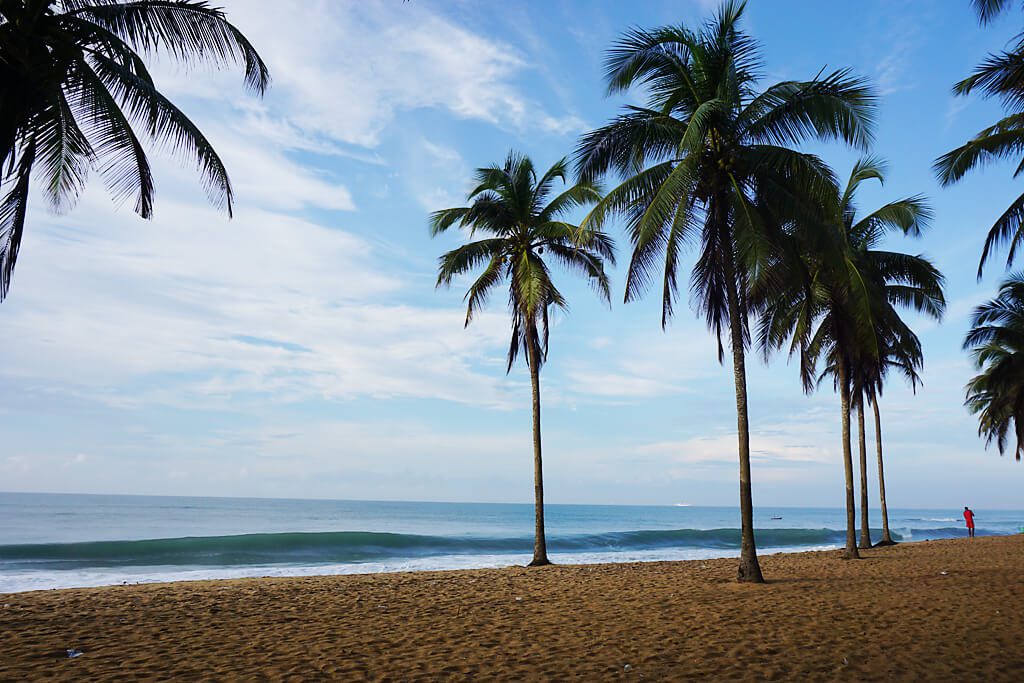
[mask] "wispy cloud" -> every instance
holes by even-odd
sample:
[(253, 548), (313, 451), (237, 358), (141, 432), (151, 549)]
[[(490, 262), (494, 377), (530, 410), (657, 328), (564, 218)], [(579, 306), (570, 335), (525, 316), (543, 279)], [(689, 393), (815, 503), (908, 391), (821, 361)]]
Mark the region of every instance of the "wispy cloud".
[[(544, 112), (540, 104), (517, 85), (517, 79), (529, 65), (523, 53), (504, 41), (476, 34), (421, 3), (343, 3), (315, 0), (303, 3), (299, 12), (295, 5), (268, 0), (226, 3), (229, 16), (258, 47), (274, 73), (287, 75), (276, 81), (264, 104), (265, 116), (248, 121), (255, 129), (293, 138), (293, 143), (304, 148), (325, 146), (323, 141), (375, 148), (383, 132), (401, 112), (420, 109), (442, 109), (457, 117), (519, 129), (539, 125), (544, 130), (566, 131), (579, 125), (574, 117)], [(166, 70), (160, 79), (161, 87), (178, 96), (223, 102), (227, 93), (241, 91), (227, 75), (207, 74), (198, 82), (187, 73)]]
[[(566, 379), (564, 390), (579, 399), (592, 398), (625, 402), (693, 391), (694, 382), (705, 379), (715, 371), (715, 343), (711, 336), (702, 330), (696, 321), (681, 322), (668, 333), (639, 333), (615, 342), (605, 337), (597, 338), (588, 343), (594, 351), (586, 360), (571, 361), (565, 371)], [(666, 359), (678, 359), (678, 362), (666, 362)], [(684, 329), (695, 334), (680, 333)], [(703, 357), (707, 362), (695, 361)]]
[[(227, 221), (186, 189), (182, 171), (161, 167), (159, 177), (195, 205), (164, 197), (154, 222), (142, 222), (126, 210), (113, 212), (101, 188), (94, 186), (71, 217), (48, 216), (35, 201), (12, 297), (4, 305), (5, 333), (18, 340), (1, 371), (7, 378), (65, 387), (84, 396), (119, 403), (224, 404), (235, 396), (260, 395), (262, 400), (291, 401), (309, 398), (422, 397), (504, 404), (499, 376), (475, 371), (474, 365), (491, 353), (498, 354), (506, 336), (501, 314), (485, 315), (467, 332), (461, 326), (462, 311), (447, 307), (425, 308), (391, 301), (406, 285), (386, 270), (370, 245), (353, 234), (286, 212), (307, 202), (327, 208), (345, 206), (331, 186), (285, 181), (272, 188), (259, 178), (274, 156), (248, 156), (230, 144), (221, 149), (230, 167), (243, 169), (236, 219)], [(256, 345), (245, 339), (274, 339), (276, 344)]]

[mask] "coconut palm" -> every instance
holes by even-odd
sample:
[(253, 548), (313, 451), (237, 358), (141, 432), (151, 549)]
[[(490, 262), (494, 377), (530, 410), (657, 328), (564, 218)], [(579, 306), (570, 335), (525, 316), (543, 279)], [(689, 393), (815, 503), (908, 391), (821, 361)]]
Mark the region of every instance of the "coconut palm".
[(614, 242), (600, 231), (585, 230), (564, 220), (565, 213), (601, 200), (599, 190), (591, 183), (577, 183), (551, 199), (556, 179), (566, 183), (568, 168), (564, 158), (538, 178), (530, 158), (512, 152), (503, 165), (477, 169), (475, 180), (478, 185), (468, 194), (471, 206), (437, 211), (430, 216), (431, 234), (436, 235), (456, 225), (469, 231), (470, 238), (481, 232), (488, 237), (473, 241), (441, 256), (437, 285), (449, 286), (455, 277), (483, 268), (466, 293), (467, 309), (465, 321), (467, 327), (495, 289), (507, 281), (513, 332), (506, 360), (508, 373), (521, 352), (525, 356), (531, 377), (535, 492), (535, 539), (532, 566), (549, 564), (545, 539), (540, 411), (540, 370), (547, 357), (550, 309), (567, 309), (567, 301), (555, 286), (543, 255), (585, 276), (601, 297), (610, 302), (609, 282), (603, 264), (614, 263)]
[(878, 545), (894, 545), (888, 523), (879, 402), (888, 372), (894, 370), (904, 375), (915, 391), (920, 379), (919, 373), (923, 366), (923, 357), (920, 341), (914, 333), (885, 302), (875, 302), (872, 309), (896, 316), (888, 322), (882, 315), (874, 319), (876, 337), (879, 352), (877, 358), (862, 358), (854, 365), (852, 382), (851, 399), (857, 412), (858, 428), (861, 522), (858, 548), (872, 548), (868, 510), (866, 435), (864, 413), (865, 401), (873, 408), (880, 503), (882, 520), (882, 537)]
[(865, 383), (865, 395), (873, 410), (876, 447), (880, 504), (882, 520), (882, 539), (875, 545), (891, 545), (895, 543), (892, 538), (888, 521), (883, 458), (883, 443), (879, 403), (888, 371), (893, 370), (903, 375), (915, 391), (920, 381), (919, 373), (923, 366), (923, 354), (920, 342), (916, 335), (908, 328), (904, 335), (879, 335), (881, 345), (880, 358), (881, 362), (878, 371), (871, 373), (870, 381)]
[(987, 446), (995, 441), (1001, 455), (1007, 451), (1011, 435), (1015, 459), (1020, 462), (1024, 448), (1024, 272), (1012, 273), (1002, 284), (996, 297), (975, 309), (972, 318), (972, 327), (964, 340), (964, 348), (970, 350), (979, 373), (967, 385), (966, 407), (979, 418), (979, 435), (985, 437)]
[(865, 421), (864, 416), (865, 391), (860, 384), (858, 368), (854, 365), (851, 394), (851, 404), (857, 415), (857, 428), (859, 463), (861, 523), (858, 549), (866, 549), (872, 546), (870, 535), (867, 457)]
[[(1017, 163), (1014, 178), (1024, 172), (1024, 157), (1021, 153), (1024, 148), (1024, 71), (1020, 66), (1024, 60), (1024, 32), (1017, 36), (1009, 49), (988, 56), (969, 77), (957, 83), (953, 89), (955, 95), (966, 96), (978, 90), (985, 97), (995, 97), (1002, 101), (1006, 116), (994, 124), (978, 132), (972, 140), (940, 157), (934, 164), (934, 169), (942, 185), (947, 186), (957, 182), (970, 171), (998, 160), (1008, 159)], [(977, 273), (979, 279), (988, 260), (1000, 246), (1007, 245), (1007, 267), (1013, 264), (1018, 248), (1024, 240), (1024, 194), (1022, 194), (998, 217), (986, 236)], [(981, 22), (986, 24), (1011, 5), (1008, 0), (972, 0)]]
[(613, 169), (626, 179), (587, 216), (585, 226), (599, 226), (612, 215), (623, 215), (633, 247), (624, 300), (637, 299), (653, 278), (661, 280), (663, 328), (671, 317), (677, 300), (680, 253), (684, 243), (698, 244), (699, 254), (690, 280), (696, 303), (719, 342), (719, 361), (724, 359), (723, 330), (730, 339), (736, 397), (742, 538), (738, 580), (763, 582), (757, 558), (753, 524), (745, 358), (749, 269), (767, 246), (774, 221), (764, 208), (770, 205), (792, 211), (802, 196), (825, 192), (834, 182), (828, 169), (815, 157), (789, 148), (807, 138), (838, 139), (861, 147), (870, 143), (874, 99), (864, 82), (841, 70), (813, 80), (779, 82), (758, 92), (758, 44), (738, 28), (745, 4), (727, 1), (714, 20), (695, 30), (683, 25), (627, 32), (608, 53), (606, 76), (610, 94), (644, 86), (649, 94), (647, 107), (629, 106), (611, 123), (582, 137), (576, 156), (580, 177), (587, 181)]
[(169, 147), (194, 162), (213, 203), (231, 213), (233, 193), (223, 162), (193, 122), (158, 90), (140, 54), (164, 54), (179, 62), (244, 63), (246, 85), (261, 95), (269, 84), (269, 71), (248, 40), (226, 19), (223, 12), (199, 0), (141, 0), (120, 3), (113, 0), (18, 0), (0, 2), (0, 184), (5, 192), (0, 203), (0, 301), (7, 296), (23, 235), (31, 182), (34, 178), (53, 209), (63, 211), (72, 207), (83, 189), (90, 171), (98, 172), (116, 200), (133, 199), (136, 213), (145, 218), (152, 217), (154, 187), (151, 168), (141, 140)]
[[(893, 230), (916, 236), (931, 216), (921, 197), (911, 197), (888, 204), (862, 218), (857, 217), (854, 201), (857, 189), (867, 179), (884, 179), (881, 161), (868, 158), (857, 163), (842, 194), (837, 194), (820, 224), (797, 225), (791, 237), (800, 244), (801, 259), (792, 259), (788, 253), (772, 261), (765, 269), (754, 292), (754, 303), (763, 311), (758, 338), (765, 353), (789, 343), (790, 355), (798, 354), (802, 381), (808, 393), (824, 378), (830, 376), (840, 396), (847, 519), (846, 558), (858, 558), (852, 455), (850, 440), (850, 414), (858, 381), (862, 389), (872, 384), (881, 373), (891, 349), (898, 360), (915, 338), (898, 314), (897, 308), (908, 308), (939, 319), (944, 311), (943, 277), (926, 258), (876, 248), (882, 239)], [(826, 366), (820, 377), (815, 371), (822, 360)], [(866, 456), (862, 448), (862, 472), (866, 467)]]

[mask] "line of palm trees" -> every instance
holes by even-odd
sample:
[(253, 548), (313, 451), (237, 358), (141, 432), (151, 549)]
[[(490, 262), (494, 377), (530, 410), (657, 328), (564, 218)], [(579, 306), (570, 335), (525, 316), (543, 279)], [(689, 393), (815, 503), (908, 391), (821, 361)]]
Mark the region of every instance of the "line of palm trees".
[[(582, 137), (573, 155), (540, 174), (527, 157), (511, 152), (504, 164), (480, 169), (469, 207), (441, 210), (430, 218), (434, 235), (456, 226), (483, 237), (442, 256), (437, 284), (448, 285), (460, 274), (481, 270), (467, 294), (466, 325), (499, 286), (507, 283), (512, 324), (508, 370), (521, 353), (530, 369), (533, 406), (536, 524), (533, 565), (548, 564), (544, 531), (539, 372), (547, 356), (549, 311), (567, 306), (547, 264), (550, 259), (585, 275), (603, 300), (612, 298), (605, 266), (614, 263), (614, 242), (603, 230), (613, 218), (622, 221), (632, 249), (626, 277), (625, 301), (636, 299), (660, 279), (663, 328), (676, 311), (682, 248), (695, 244), (699, 253), (689, 281), (697, 306), (718, 342), (720, 362), (730, 350), (736, 399), (742, 540), (738, 579), (762, 582), (754, 538), (745, 354), (754, 343), (765, 356), (784, 347), (796, 358), (806, 391), (829, 379), (840, 397), (847, 517), (846, 556), (857, 557), (851, 420), (855, 410), (859, 429), (862, 548), (869, 545), (864, 405), (874, 412), (884, 542), (891, 542), (886, 514), (879, 401), (891, 370), (917, 385), (923, 363), (921, 344), (899, 313), (909, 309), (939, 319), (945, 306), (942, 276), (927, 259), (878, 248), (889, 232), (916, 238), (932, 217), (923, 197), (905, 197), (859, 217), (853, 198), (863, 181), (884, 179), (883, 162), (868, 155), (856, 164), (844, 187), (823, 160), (796, 148), (807, 140), (833, 140), (867, 153), (872, 141), (876, 100), (867, 82), (844, 70), (760, 87), (758, 43), (738, 28), (745, 3), (729, 0), (713, 20), (695, 29), (683, 25), (627, 32), (608, 52), (606, 77), (609, 94), (641, 88), (647, 95), (647, 106), (626, 106), (612, 122)], [(143, 141), (169, 147), (194, 163), (213, 203), (231, 213), (233, 194), (225, 166), (199, 128), (155, 87), (141, 54), (164, 53), (181, 62), (240, 63), (249, 89), (261, 95), (270, 83), (269, 71), (255, 49), (220, 10), (198, 0), (14, 0), (0, 5), (0, 302), (7, 296), (22, 239), (33, 180), (56, 211), (72, 207), (92, 171), (100, 174), (116, 200), (131, 199), (140, 217), (153, 215), (154, 183)], [(997, 298), (978, 309), (964, 347), (971, 349), (980, 371), (968, 386), (967, 407), (979, 416), (979, 433), (1005, 450), (1012, 433), (1017, 460), (1024, 450), (1024, 278), (1016, 273), (1004, 283)], [(1007, 116), (935, 162), (937, 175), (947, 186), (994, 159), (1021, 158), (1024, 138), (1024, 32), (1010, 49), (991, 56), (954, 89), (963, 96), (976, 91), (1002, 100)], [(1024, 238), (1024, 194), (997, 219), (985, 242), (978, 275), (996, 248), (1008, 244), (1008, 268)], [(983, 24), (1008, 9), (1010, 0), (971, 0)], [(619, 183), (605, 194), (597, 183), (609, 175)], [(569, 215), (587, 209), (577, 224)]]
[[(441, 256), (437, 285), (448, 286), (456, 276), (481, 271), (467, 292), (466, 326), (493, 291), (506, 284), (513, 325), (507, 370), (521, 349), (527, 358), (532, 384), (536, 530), (532, 566), (549, 564), (544, 533), (539, 371), (548, 351), (548, 309), (566, 306), (543, 255), (586, 276), (605, 301), (610, 298), (605, 266), (614, 263), (614, 246), (604, 227), (613, 218), (622, 221), (631, 246), (624, 300), (635, 300), (660, 279), (663, 328), (674, 314), (679, 292), (679, 261), (684, 246), (696, 244), (697, 258), (689, 283), (695, 303), (718, 342), (720, 362), (731, 351), (736, 401), (742, 536), (738, 581), (763, 582), (754, 536), (745, 354), (754, 343), (766, 357), (783, 348), (797, 358), (803, 387), (809, 392), (829, 380), (839, 395), (847, 517), (846, 558), (870, 546), (865, 406), (873, 407), (882, 517), (882, 544), (892, 544), (886, 505), (879, 401), (891, 371), (917, 386), (924, 360), (920, 341), (900, 315), (907, 310), (940, 320), (946, 307), (943, 276), (927, 258), (880, 248), (890, 233), (918, 238), (933, 217), (923, 196), (900, 198), (862, 216), (855, 203), (857, 191), (868, 180), (884, 181), (885, 164), (871, 155), (858, 160), (844, 186), (821, 159), (796, 148), (807, 140), (833, 140), (866, 152), (872, 143), (876, 100), (868, 83), (843, 69), (805, 81), (787, 81), (760, 88), (758, 44), (738, 27), (745, 3), (728, 1), (713, 20), (694, 30), (684, 25), (629, 31), (608, 51), (605, 74), (609, 93), (644, 89), (647, 106), (627, 106), (610, 123), (582, 136), (575, 151), (575, 178), (570, 182), (565, 158), (540, 177), (528, 157), (512, 152), (503, 164), (479, 169), (469, 206), (438, 211), (430, 217), (433, 235), (456, 226), (481, 237)], [(1013, 377), (1012, 388), (1002, 388), (999, 402), (980, 398), (995, 390), (995, 380), (974, 379), (968, 406), (982, 413), (982, 429), (1004, 444), (1008, 412), (1024, 410), (1024, 277), (1002, 289), (1002, 309), (986, 308), (985, 326), (970, 333), (968, 345), (986, 344), (978, 363), (989, 363), (996, 378)], [(943, 183), (952, 182), (993, 154), (1019, 153), (1024, 136), (1024, 115), (1019, 112), (938, 161), (936, 168)], [(1024, 196), (990, 234), (982, 262), (994, 244), (1012, 232), (1011, 250), (1023, 236)], [(858, 429), (861, 526), (858, 540), (850, 416), (856, 414)], [(965, 94), (973, 87), (995, 88), (992, 77), (977, 76), (956, 87)], [(1006, 3), (975, 1), (983, 20)], [(584, 205), (591, 207), (579, 224), (568, 223), (565, 214)], [(611, 174), (620, 182), (602, 197), (597, 182)], [(1011, 126), (1021, 125), (1012, 140), (985, 141)], [(568, 188), (551, 200), (553, 179), (563, 180)], [(1016, 429), (1018, 459), (1024, 444), (1024, 427)], [(1015, 375), (999, 365), (1021, 364)]]

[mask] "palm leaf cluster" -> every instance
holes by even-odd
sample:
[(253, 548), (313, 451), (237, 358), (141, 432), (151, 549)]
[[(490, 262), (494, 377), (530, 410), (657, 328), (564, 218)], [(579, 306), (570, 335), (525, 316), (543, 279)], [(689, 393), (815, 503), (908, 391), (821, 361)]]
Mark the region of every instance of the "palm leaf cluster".
[(225, 17), (224, 12), (200, 0), (141, 0), (129, 3), (110, 0), (13, 0), (0, 3), (0, 155), (3, 195), (0, 205), (0, 301), (7, 295), (23, 235), (30, 185), (34, 178), (52, 208), (62, 212), (75, 204), (91, 172), (97, 172), (117, 202), (132, 199), (136, 213), (145, 218), (153, 216), (154, 182), (144, 143), (173, 150), (193, 163), (212, 202), (230, 214), (234, 196), (225, 166), (203, 133), (178, 107), (160, 93), (141, 55), (163, 53), (182, 63), (205, 61), (219, 65), (242, 63), (248, 88), (262, 95), (269, 83), (269, 70), (247, 39)]
[(1024, 452), (1024, 273), (1013, 273), (1002, 285), (996, 297), (975, 309), (972, 318), (972, 327), (964, 340), (964, 348), (969, 349), (979, 372), (968, 384), (966, 406), (979, 418), (979, 433), (990, 445), (994, 440), (1001, 454), (1011, 450), (1019, 462)]
[[(934, 168), (942, 185), (950, 185), (962, 179), (969, 171), (986, 166), (996, 161), (1009, 160), (1017, 164), (1013, 174), (1015, 178), (1024, 173), (1024, 31), (1015, 37), (1008, 49), (991, 54), (977, 67), (971, 75), (955, 84), (953, 90), (956, 95), (965, 96), (978, 92), (985, 96), (999, 99), (1007, 116), (978, 132), (971, 140), (940, 157), (935, 163)], [(987, 262), (999, 248), (1007, 247), (1006, 267), (1013, 264), (1024, 237), (1024, 193), (1012, 201), (1010, 205), (996, 220), (986, 236), (977, 273), (979, 280)], [(1008, 0), (971, 0), (982, 23), (987, 23), (1012, 5)]]
[[(1021, 459), (1022, 430), (1018, 418), (1024, 409), (1019, 353), (1021, 324), (1020, 311), (1024, 309), (1024, 290), (1020, 273), (1009, 275), (1003, 283), (996, 298), (975, 309), (972, 328), (965, 337), (964, 348), (971, 351), (979, 372), (967, 385), (966, 407), (979, 418), (979, 435), (984, 436), (988, 445), (995, 441), (1001, 453), (1006, 451), (1011, 430), (1016, 442), (1014, 451), (1017, 460)], [(954, 184), (970, 171), (997, 161), (1008, 160), (1016, 162), (1014, 178), (1024, 173), (1024, 31), (1013, 38), (1008, 48), (991, 54), (967, 77), (954, 85), (954, 94), (965, 96), (977, 92), (1000, 101), (1006, 115), (960, 147), (940, 157), (934, 166), (942, 184)], [(980, 280), (986, 263), (996, 250), (1006, 247), (1006, 268), (1011, 267), (1024, 240), (1024, 197), (1022, 193), (997, 218), (986, 236), (977, 273)], [(1015, 4), (1009, 0), (971, 0), (982, 24), (988, 23)]]
[[(921, 356), (919, 339), (900, 317), (898, 308), (917, 311), (938, 319), (944, 310), (943, 277), (926, 258), (878, 248), (890, 232), (918, 237), (933, 215), (921, 195), (891, 202), (867, 215), (858, 217), (854, 201), (858, 187), (867, 179), (884, 180), (884, 166), (878, 158), (864, 158), (855, 165), (844, 191), (836, 196), (819, 220), (795, 224), (790, 236), (795, 249), (781, 250), (764, 268), (754, 294), (756, 307), (761, 308), (758, 342), (765, 351), (781, 348), (789, 342), (789, 353), (800, 358), (800, 376), (806, 390), (812, 390), (826, 376), (835, 376), (841, 365), (857, 370), (849, 378), (864, 394), (879, 390), (888, 370), (896, 368), (915, 384)], [(823, 361), (825, 374), (816, 374)]]
[(472, 206), (437, 211), (430, 218), (431, 233), (436, 236), (454, 226), (467, 230), (470, 236), (487, 235), (447, 253), (441, 258), (437, 285), (448, 286), (457, 277), (481, 268), (481, 273), (470, 286), (465, 297), (467, 308), (465, 322), (467, 326), (496, 288), (507, 282), (509, 311), (512, 317), (512, 332), (506, 366), (510, 370), (520, 352), (536, 351), (541, 362), (546, 358), (549, 334), (549, 315), (552, 308), (567, 309), (566, 299), (555, 285), (544, 255), (546, 250), (550, 258), (561, 265), (585, 276), (601, 297), (610, 299), (610, 287), (603, 263), (614, 263), (613, 241), (601, 231), (586, 231), (564, 220), (566, 212), (599, 201), (601, 194), (593, 184), (578, 183), (551, 197), (556, 180), (565, 182), (569, 172), (566, 161), (562, 159), (539, 178), (529, 157), (512, 152), (503, 165), (478, 169), (475, 178), (477, 185), (468, 196)]
[(675, 310), (681, 249), (689, 242), (698, 240), (700, 249), (691, 284), (710, 326), (719, 337), (729, 320), (728, 289), (744, 290), (746, 277), (740, 268), (750, 253), (737, 253), (758, 248), (761, 223), (756, 200), (772, 198), (777, 206), (807, 191), (820, 191), (830, 183), (831, 173), (820, 159), (789, 147), (809, 138), (838, 139), (863, 147), (871, 141), (874, 99), (866, 83), (843, 69), (810, 81), (777, 83), (758, 93), (760, 63), (757, 43), (737, 28), (745, 4), (728, 2), (717, 18), (696, 32), (682, 26), (628, 32), (609, 52), (606, 74), (610, 94), (638, 87), (648, 90), (647, 107), (629, 106), (613, 122), (582, 137), (576, 155), (581, 177), (594, 178), (613, 170), (627, 178), (595, 208), (588, 220), (599, 225), (610, 215), (622, 214), (634, 249), (627, 276), (626, 301), (636, 298), (660, 275), (664, 326)]

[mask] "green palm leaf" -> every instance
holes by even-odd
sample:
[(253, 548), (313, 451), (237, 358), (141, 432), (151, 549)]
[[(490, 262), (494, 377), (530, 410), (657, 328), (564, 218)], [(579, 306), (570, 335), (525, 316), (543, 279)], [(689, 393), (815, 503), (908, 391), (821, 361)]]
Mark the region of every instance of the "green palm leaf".
[(4, 220), (0, 235), (0, 301), (6, 297), (23, 232), (30, 171), (40, 175), (40, 187), (55, 210), (62, 211), (73, 206), (84, 187), (90, 171), (97, 170), (116, 201), (133, 198), (135, 211), (144, 218), (152, 217), (154, 184), (149, 162), (140, 137), (182, 155), (195, 164), (211, 202), (232, 214), (233, 194), (225, 167), (213, 147), (186, 115), (158, 91), (140, 54), (164, 53), (185, 64), (203, 60), (217, 65), (242, 64), (247, 86), (261, 95), (269, 85), (269, 70), (246, 38), (226, 18), (223, 11), (199, 0), (36, 0), (4, 3), (0, 10), (0, 183), (6, 190)]

